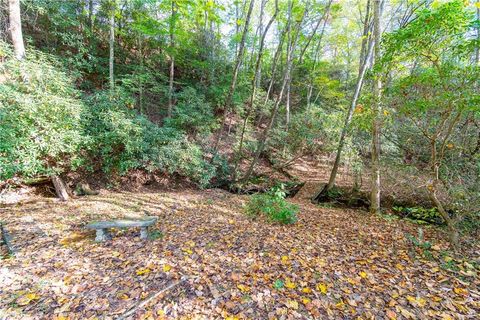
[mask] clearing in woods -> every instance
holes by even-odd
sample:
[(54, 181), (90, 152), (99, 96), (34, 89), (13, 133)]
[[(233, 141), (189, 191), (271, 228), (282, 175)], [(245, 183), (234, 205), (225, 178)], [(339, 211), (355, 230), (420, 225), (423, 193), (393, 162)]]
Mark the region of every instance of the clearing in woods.
[[(299, 222), (289, 226), (274, 225), (261, 220), (251, 221), (243, 213), (242, 207), (249, 196), (231, 194), (217, 189), (199, 191), (191, 190), (160, 192), (106, 192), (64, 203), (45, 198), (4, 209), (3, 216), (18, 252), (15, 258), (1, 260), (0, 318), (13, 319), (93, 319), (97, 317), (142, 319), (209, 318), (251, 319), (354, 318), (427, 318), (450, 319), (463, 317), (473, 319), (480, 310), (478, 286), (480, 282), (472, 265), (467, 262), (455, 260), (443, 252), (447, 245), (436, 228), (425, 228), (425, 238), (434, 244), (430, 252), (434, 258), (427, 259), (409, 246), (406, 234), (416, 234), (418, 226), (409, 222), (372, 215), (360, 210), (315, 206), (308, 201), (309, 193), (304, 190), (291, 200), (300, 206)], [(152, 232), (153, 238), (146, 242), (139, 241), (137, 229), (119, 230), (111, 241), (94, 243), (94, 232), (83, 228), (89, 221), (120, 218), (126, 215), (153, 215), (160, 218)]]

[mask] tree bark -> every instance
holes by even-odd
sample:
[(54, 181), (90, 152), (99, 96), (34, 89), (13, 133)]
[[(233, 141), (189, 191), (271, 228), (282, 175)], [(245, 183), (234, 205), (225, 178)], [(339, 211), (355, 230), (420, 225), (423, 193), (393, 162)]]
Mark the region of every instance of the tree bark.
[(13, 44), (15, 57), (19, 60), (22, 60), (25, 56), (25, 49), (22, 30), (21, 21), (20, 0), (9, 0), (9, 26), (12, 43)]
[[(313, 86), (314, 78), (318, 60), (318, 56), (320, 51), (323, 38), (325, 31), (326, 25), (330, 11), (332, 1), (329, 1), (329, 2), (325, 10), (326, 10), (321, 20), (323, 20), (323, 25), (320, 34), (318, 42), (314, 52), (313, 66), (310, 75), (309, 83), (307, 93), (307, 109), (309, 109), (311, 105), (311, 99), (313, 92)], [(306, 50), (307, 47), (303, 48)]]
[(232, 103), (233, 95), (235, 91), (238, 75), (243, 58), (243, 54), (245, 45), (246, 36), (248, 32), (249, 23), (255, 0), (250, 0), (250, 3), (246, 18), (241, 40), (239, 47), (238, 52), (236, 59), (234, 71), (232, 81), (228, 93), (224, 107), (223, 112), (222, 122), (220, 130), (214, 145), (213, 151), (214, 157), (218, 151), (218, 149), (223, 133), (227, 115)]
[(114, 47), (115, 33), (114, 35), (115, 29), (115, 0), (114, 0), (109, 4), (111, 5), (110, 9), (109, 18), (110, 31), (109, 44), (109, 82), (111, 93), (113, 93), (114, 87)]
[[(317, 194), (311, 199), (315, 202), (318, 201), (319, 196), (324, 192), (328, 192), (334, 187), (340, 163), (342, 153), (348, 131), (358, 99), (360, 95), (364, 80), (364, 77), (366, 72), (369, 59), (372, 53), (373, 45), (373, 41), (369, 41), (367, 51), (365, 55), (361, 54), (360, 61), (359, 71), (354, 92), (341, 133), (334, 163), (329, 179), (328, 184), (317, 192)], [(369, 12), (371, 4), (369, 0), (367, 3), (366, 16), (364, 22), (362, 49), (366, 46), (368, 38), (368, 34), (370, 30), (369, 25)]]
[[(297, 42), (300, 32), (296, 32), (293, 40), (291, 45), (288, 50), (287, 55), (289, 58), (286, 62), (286, 67), (283, 78), (282, 85), (281, 89), (277, 98), (273, 109), (271, 118), (267, 126), (264, 130), (261, 138), (259, 142), (253, 159), (245, 175), (241, 180), (244, 181), (248, 180), (252, 174), (255, 166), (259, 159), (263, 151), (267, 141), (269, 133), (275, 122), (276, 116), (285, 91), (290, 75), (294, 58), (293, 53), (296, 47)], [(287, 31), (290, 27), (291, 19), (292, 3), (290, 0), (289, 5), (289, 14), (287, 24)], [(298, 23), (299, 28), (300, 27), (305, 17), (306, 11)]]
[(68, 201), (70, 198), (68, 191), (66, 186), (60, 177), (55, 175), (56, 176), (52, 176), (52, 182), (55, 188), (56, 193), (60, 200), (63, 201)]
[[(275, 11), (273, 15), (266, 26), (265, 30), (262, 29), (261, 37), (260, 41), (260, 45), (256, 62), (254, 77), (252, 81), (252, 90), (247, 108), (248, 108), (243, 122), (240, 140), (239, 147), (237, 153), (235, 157), (235, 162), (232, 181), (236, 181), (236, 173), (243, 148), (244, 136), (248, 119), (253, 109), (253, 105), (255, 98), (258, 81), (258, 77), (260, 77), (261, 62), (262, 60), (265, 38), (268, 31), (272, 24), (275, 20), (278, 13), (278, 0), (275, 0)], [(262, 6), (265, 4), (262, 2)]]
[(89, 31), (92, 32), (93, 30), (93, 0), (89, 0), (89, 4), (88, 19), (88, 23)]
[(174, 75), (175, 61), (173, 52), (174, 48), (174, 27), (175, 29), (174, 22), (176, 12), (175, 5), (175, 1), (172, 1), (171, 6), (171, 11), (170, 34), (170, 56), (169, 79), (169, 91), (168, 108), (168, 112), (167, 116), (170, 117), (172, 116), (173, 108), (173, 93)]
[[(377, 71), (374, 76), (374, 86), (373, 90), (374, 102), (374, 115), (372, 133), (372, 175), (371, 180), (372, 184), (371, 191), (371, 195), (370, 212), (375, 213), (380, 213), (380, 141), (381, 119), (381, 89), (382, 91), (381, 75)], [(379, 63), (381, 54), (380, 49), (381, 34), (380, 17), (380, 0), (374, 0), (374, 59), (375, 63)]]
[[(475, 52), (475, 65), (479, 65), (480, 61), (480, 25), (477, 25), (477, 31), (476, 29), (477, 37), (477, 42)], [(476, 17), (477, 21), (480, 21), (480, 8), (479, 3), (480, 5), (480, 0), (477, 0), (476, 5), (477, 3), (476, 13)]]

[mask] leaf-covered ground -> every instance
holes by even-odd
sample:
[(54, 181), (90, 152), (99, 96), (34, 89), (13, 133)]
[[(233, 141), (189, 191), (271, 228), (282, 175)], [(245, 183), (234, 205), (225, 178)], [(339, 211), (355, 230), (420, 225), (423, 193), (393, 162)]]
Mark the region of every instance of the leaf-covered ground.
[[(403, 221), (371, 215), (364, 211), (313, 206), (301, 194), (292, 200), (301, 206), (298, 224), (288, 226), (273, 225), (261, 220), (251, 221), (243, 214), (242, 207), (248, 196), (236, 196), (220, 190), (185, 190), (174, 192), (103, 193), (63, 203), (48, 198), (3, 209), (1, 214), (18, 250), (16, 257), (0, 261), (0, 319), (116, 319), (142, 301), (181, 279), (188, 279), (137, 309), (131, 319), (386, 319), (475, 319), (480, 311), (479, 277), (474, 265), (469, 261), (452, 260), (438, 230), (426, 228), (426, 239), (433, 243), (432, 258), (426, 259), (408, 245), (406, 233), (416, 234), (417, 226)], [(107, 243), (94, 243), (94, 233), (83, 229), (89, 221), (138, 215), (158, 215), (159, 221), (152, 232), (154, 239), (144, 242), (139, 239), (137, 230), (120, 230)]]

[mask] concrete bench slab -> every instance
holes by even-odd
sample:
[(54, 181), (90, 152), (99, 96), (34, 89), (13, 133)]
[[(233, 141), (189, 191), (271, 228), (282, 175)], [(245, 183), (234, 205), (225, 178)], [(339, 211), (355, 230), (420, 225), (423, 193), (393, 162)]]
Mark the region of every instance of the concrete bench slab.
[(108, 229), (113, 228), (121, 228), (140, 227), (140, 239), (148, 239), (148, 227), (152, 225), (157, 221), (158, 217), (150, 216), (147, 217), (126, 219), (103, 221), (98, 221), (90, 223), (85, 227), (88, 229), (92, 229), (96, 230), (96, 237), (94, 241), (101, 242), (112, 238), (109, 234)]

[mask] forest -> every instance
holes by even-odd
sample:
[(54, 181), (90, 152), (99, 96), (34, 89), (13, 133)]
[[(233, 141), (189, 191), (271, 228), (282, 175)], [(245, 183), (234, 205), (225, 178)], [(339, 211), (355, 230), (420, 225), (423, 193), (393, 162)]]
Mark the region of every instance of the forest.
[(0, 0), (0, 319), (478, 319), (480, 311), (480, 0)]

